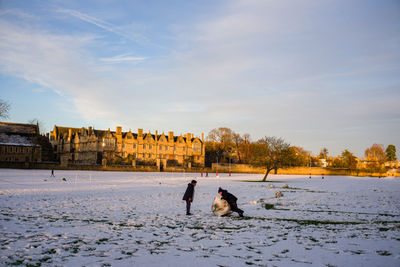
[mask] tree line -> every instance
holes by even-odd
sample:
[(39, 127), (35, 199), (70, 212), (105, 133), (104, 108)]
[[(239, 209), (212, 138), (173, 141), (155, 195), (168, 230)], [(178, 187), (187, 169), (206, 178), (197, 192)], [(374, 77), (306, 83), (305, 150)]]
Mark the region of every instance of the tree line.
[(356, 156), (346, 148), (338, 157), (329, 157), (327, 148), (322, 148), (318, 156), (312, 156), (310, 152), (299, 146), (292, 146), (281, 137), (266, 136), (256, 141), (252, 141), (249, 133), (241, 135), (226, 127), (222, 127), (211, 130), (207, 136), (205, 144), (205, 162), (207, 167), (210, 167), (212, 163), (232, 163), (249, 164), (254, 166), (267, 168), (263, 180), (266, 180), (267, 176), (273, 170), (277, 171), (280, 168), (286, 167), (309, 166), (320, 166), (323, 162), (327, 167), (338, 168), (346, 168), (352, 170), (359, 171), (363, 170), (370, 171), (377, 171), (382, 172), (385, 168), (384, 163), (388, 161), (396, 161), (396, 147), (390, 144), (385, 150), (383, 145), (375, 144), (365, 150), (365, 160), (361, 161)]

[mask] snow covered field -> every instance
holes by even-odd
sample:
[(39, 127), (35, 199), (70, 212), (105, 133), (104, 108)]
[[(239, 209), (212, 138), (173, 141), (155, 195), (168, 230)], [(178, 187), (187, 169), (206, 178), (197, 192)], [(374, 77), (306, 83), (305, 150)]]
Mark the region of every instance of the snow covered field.
[[(390, 178), (316, 177), (309, 179), (303, 176), (271, 176), (268, 183), (250, 182), (245, 180), (260, 180), (263, 176), (245, 174), (229, 176), (201, 178), (199, 174), (72, 171), (55, 171), (56, 178), (50, 178), (50, 171), (38, 170), (18, 170), (0, 169), (0, 265), (85, 266), (268, 266), (400, 266), (400, 178)], [(236, 213), (229, 217), (214, 217), (211, 212), (211, 204), (219, 186), (223, 187), (238, 197), (238, 206), (245, 211), (245, 217), (240, 219)], [(198, 181), (192, 207), (193, 216), (185, 216), (185, 204), (181, 199), (187, 185), (193, 178)], [(285, 195), (280, 198), (275, 198), (276, 189)], [(281, 187), (285, 183), (290, 187), (285, 189)]]

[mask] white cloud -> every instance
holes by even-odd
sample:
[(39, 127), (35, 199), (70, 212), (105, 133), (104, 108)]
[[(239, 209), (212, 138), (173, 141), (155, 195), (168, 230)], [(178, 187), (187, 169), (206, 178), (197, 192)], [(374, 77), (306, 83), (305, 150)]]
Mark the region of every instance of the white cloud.
[[(104, 116), (108, 117), (113, 115), (111, 107), (109, 107), (109, 114), (99, 114), (97, 110), (103, 110), (102, 98), (96, 97), (98, 92), (106, 91), (109, 82), (103, 80), (98, 72), (91, 64), (92, 59), (89, 53), (85, 51), (84, 47), (94, 39), (90, 36), (80, 36), (56, 35), (48, 33), (44, 31), (36, 31), (26, 25), (21, 26), (16, 24), (12, 24), (0, 19), (0, 69), (2, 73), (22, 78), (30, 82), (53, 90), (61, 95), (71, 96), (82, 116), (92, 118), (100, 118)], [(91, 100), (91, 105), (81, 103), (84, 98)]]
[(63, 9), (59, 8), (58, 12), (70, 15), (71, 16), (86, 22), (94, 25), (105, 30), (132, 41), (142, 43), (147, 41), (147, 38), (141, 34), (128, 32), (120, 29), (119, 27), (101, 19), (91, 16), (75, 10), (67, 9)]
[(100, 58), (100, 62), (101, 61), (109, 63), (114, 63), (131, 62), (140, 62), (145, 60), (147, 58), (143, 57), (135, 57), (128, 54), (123, 54), (125, 55), (120, 55), (108, 58)]

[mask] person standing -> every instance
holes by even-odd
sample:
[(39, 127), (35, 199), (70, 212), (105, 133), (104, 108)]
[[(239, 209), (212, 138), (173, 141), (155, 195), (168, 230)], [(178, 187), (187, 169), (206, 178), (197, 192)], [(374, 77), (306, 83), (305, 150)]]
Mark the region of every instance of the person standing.
[(197, 182), (196, 180), (192, 180), (188, 185), (184, 195), (182, 199), (186, 201), (186, 215), (193, 215), (190, 213), (191, 203), (193, 202), (194, 192), (194, 187), (196, 186)]
[(52, 169), (51, 172), (51, 177), (55, 177), (54, 173), (54, 169)]
[(234, 195), (230, 193), (226, 190), (225, 190), (220, 187), (219, 186), (218, 192), (222, 197), (222, 199), (226, 200), (230, 206), (232, 211), (238, 213), (240, 217), (244, 217), (243, 216), (244, 211), (238, 208), (237, 203), (237, 199)]

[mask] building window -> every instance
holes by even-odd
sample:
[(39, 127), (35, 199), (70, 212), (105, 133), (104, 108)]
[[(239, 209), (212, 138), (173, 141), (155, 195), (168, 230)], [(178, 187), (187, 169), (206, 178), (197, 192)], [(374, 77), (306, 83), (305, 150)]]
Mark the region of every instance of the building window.
[(193, 146), (192, 147), (194, 152), (200, 152), (201, 150), (201, 145), (199, 144), (193, 144)]
[(174, 150), (175, 152), (177, 148), (175, 147), (177, 146), (174, 146)]
[(152, 145), (149, 145), (149, 149), (151, 150), (152, 149)]
[(166, 151), (168, 151), (168, 146), (166, 146)]
[(162, 146), (160, 144), (159, 149), (160, 150), (162, 150)]
[(136, 148), (136, 144), (133, 144), (133, 148)]
[(146, 149), (146, 145), (144, 143), (143, 148), (144, 149)]

